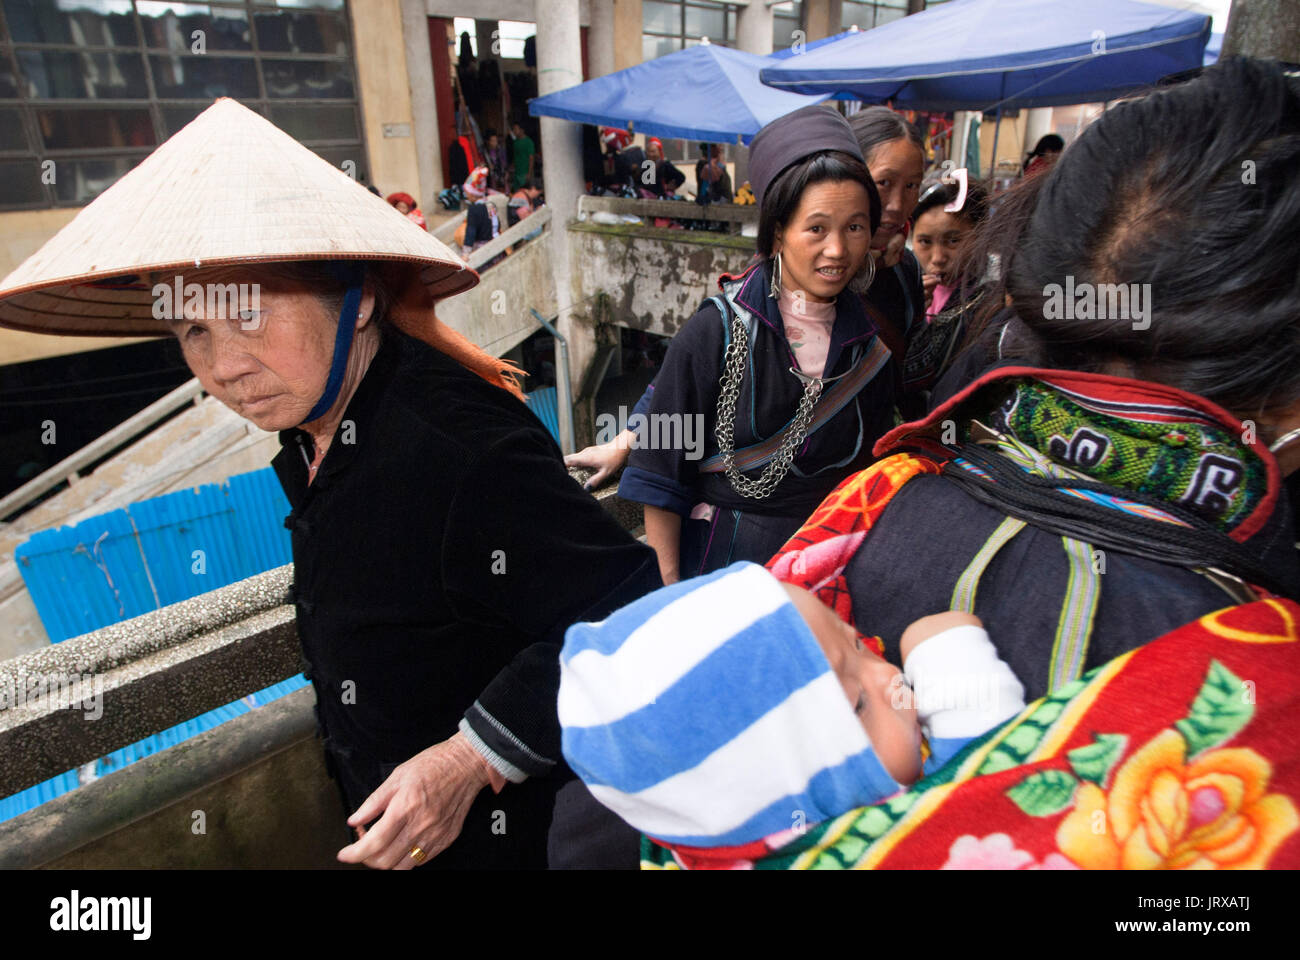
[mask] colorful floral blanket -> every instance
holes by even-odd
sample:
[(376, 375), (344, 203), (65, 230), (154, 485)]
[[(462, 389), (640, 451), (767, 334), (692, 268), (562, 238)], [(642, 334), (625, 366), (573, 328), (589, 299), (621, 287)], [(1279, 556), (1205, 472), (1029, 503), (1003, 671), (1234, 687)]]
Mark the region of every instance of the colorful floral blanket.
[(1028, 707), (1018, 717), (975, 742), (934, 775), (884, 803), (735, 849), (672, 851), (643, 840), (643, 868), (865, 869), (870, 868), (990, 869), (1300, 868), (1300, 647), (1300, 607), (1291, 601), (1269, 599), (1217, 611), (1109, 662)]
[[(1020, 715), (969, 745), (939, 771), (888, 801), (818, 824), (802, 825), (743, 847), (671, 850), (643, 839), (642, 868), (769, 869), (909, 868), (1106, 869), (1129, 868), (1300, 868), (1300, 606), (1289, 600), (1268, 599), (1216, 611), (1102, 665), (1026, 708)], [(806, 586), (849, 622), (853, 621), (843, 568), (895, 491), (918, 474), (940, 472), (937, 462), (901, 453), (885, 459), (840, 485), (768, 566), (779, 578)]]

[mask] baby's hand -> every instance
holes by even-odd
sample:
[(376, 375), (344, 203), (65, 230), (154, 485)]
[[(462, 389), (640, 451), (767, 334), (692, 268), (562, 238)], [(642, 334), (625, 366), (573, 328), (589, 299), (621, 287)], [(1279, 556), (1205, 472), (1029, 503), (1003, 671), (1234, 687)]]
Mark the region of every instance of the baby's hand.
[(900, 642), (900, 654), (904, 665), (913, 650), (922, 642), (947, 630), (961, 625), (983, 626), (982, 621), (973, 614), (961, 611), (948, 611), (920, 618), (909, 625), (903, 632)]

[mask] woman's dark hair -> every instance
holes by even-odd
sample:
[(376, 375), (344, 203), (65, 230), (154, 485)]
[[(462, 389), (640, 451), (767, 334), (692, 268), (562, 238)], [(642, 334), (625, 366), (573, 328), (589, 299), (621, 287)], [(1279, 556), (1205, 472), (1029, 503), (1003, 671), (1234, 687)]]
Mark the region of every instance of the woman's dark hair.
[(901, 139), (907, 139), (924, 152), (924, 139), (919, 129), (894, 110), (884, 106), (870, 106), (862, 109), (848, 119), (861, 151), (868, 164), (874, 151), (881, 145)]
[(1050, 152), (1061, 153), (1064, 149), (1064, 141), (1058, 134), (1047, 134), (1041, 137), (1031, 152), (1027, 154), (1022, 164), (1022, 172), (1027, 171), (1031, 161)]
[(876, 187), (865, 164), (853, 155), (838, 150), (825, 150), (809, 155), (786, 168), (766, 190), (761, 204), (757, 240), (757, 252), (764, 257), (771, 257), (777, 230), (784, 226), (794, 214), (804, 191), (809, 186), (819, 182), (852, 180), (862, 184), (869, 193), (871, 230), (873, 234), (879, 227), (881, 216), (881, 204)]
[[(921, 215), (938, 206), (944, 206), (955, 201), (959, 192), (959, 185), (936, 182), (924, 189), (910, 219), (914, 224)], [(976, 182), (969, 182), (966, 199), (961, 210), (957, 213), (973, 225), (979, 225), (988, 215), (988, 195), (984, 188)]]
[[(1246, 418), (1284, 408), (1300, 399), (1300, 85), (1276, 63), (1236, 58), (1218, 63), (1194, 80), (1116, 105), (1088, 127), (1046, 175), (1030, 179), (1028, 212), (1005, 241), (1004, 277), (1018, 317), (1032, 333), (1039, 362), (1051, 367), (1111, 373), (1159, 382), (1205, 397)], [(1141, 292), (1142, 310), (1110, 310), (1101, 295), (1095, 298), (1101, 316), (1074, 320), (1075, 311), (1060, 311), (1059, 291), (1068, 284), (1077, 289)]]
[(1039, 140), (1029, 155), (1030, 158), (1041, 156), (1049, 152), (1062, 152), (1065, 146), (1063, 138), (1055, 133), (1043, 135)]

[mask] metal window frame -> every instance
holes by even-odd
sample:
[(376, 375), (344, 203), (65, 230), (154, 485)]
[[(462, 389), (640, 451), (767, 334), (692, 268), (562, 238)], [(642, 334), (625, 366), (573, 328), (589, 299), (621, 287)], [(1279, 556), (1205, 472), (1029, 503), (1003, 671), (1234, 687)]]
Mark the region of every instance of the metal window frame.
[[(15, 41), (7, 23), (4, 7), (0, 2), (0, 64), (11, 70), (17, 86), (16, 97), (0, 99), (0, 109), (18, 109), (27, 150), (0, 150), (0, 162), (29, 161), (39, 167), (46, 160), (62, 161), (127, 159), (138, 162), (173, 135), (162, 111), (178, 107), (206, 108), (211, 102), (198, 98), (159, 97), (155, 83), (151, 56), (200, 56), (147, 45), (142, 17), (136, 0), (131, 0), (131, 15), (135, 30), (135, 45), (76, 44)], [(258, 95), (239, 101), (269, 120), (271, 107), (351, 106), (355, 122), (356, 138), (306, 138), (298, 141), (312, 150), (355, 147), (368, 183), (370, 167), (356, 57), (356, 45), (349, 0), (336, 7), (283, 7), (261, 0), (177, 0), (211, 8), (240, 9), (246, 14), (251, 43), (248, 50), (213, 50), (203, 56), (254, 61)], [(30, 96), (27, 75), (19, 68), (18, 53), (24, 51), (130, 55), (142, 58), (146, 90), (145, 98), (44, 98)], [(151, 147), (86, 147), (53, 149), (46, 147), (37, 118), (41, 109), (123, 110), (147, 108), (156, 144)], [(256, 14), (279, 13), (312, 12), (334, 14), (342, 18), (347, 44), (346, 54), (260, 50)], [(346, 63), (353, 90), (352, 98), (270, 98), (266, 88), (264, 63), (277, 61)], [(59, 202), (55, 184), (41, 183), (44, 199), (27, 203), (0, 201), (0, 212), (81, 207), (95, 198), (68, 204)]]
[(657, 2), (677, 6), (677, 30), (671, 34), (646, 29), (643, 20), (642, 27), (642, 38), (649, 37), (659, 39), (677, 39), (681, 45), (678, 49), (685, 49), (686, 40), (700, 41), (705, 36), (686, 33), (686, 7), (693, 7), (709, 9), (722, 13), (725, 37), (721, 39), (710, 36), (709, 41), (718, 45), (730, 47), (735, 43), (735, 36), (728, 32), (731, 28), (730, 14), (738, 21), (741, 5), (723, 0), (657, 0)]

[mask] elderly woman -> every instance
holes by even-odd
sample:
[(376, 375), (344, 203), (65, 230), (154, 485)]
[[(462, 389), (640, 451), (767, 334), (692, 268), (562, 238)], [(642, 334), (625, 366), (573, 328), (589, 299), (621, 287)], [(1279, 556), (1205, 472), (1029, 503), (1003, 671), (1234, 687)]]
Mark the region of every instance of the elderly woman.
[[(338, 859), (380, 867), (542, 867), (561, 762), (555, 706), (563, 628), (590, 610), (599, 615), (657, 585), (653, 554), (627, 534), (567, 476), (555, 443), (525, 405), (507, 367), (437, 321), (433, 300), (469, 288), (478, 278), (440, 243), (258, 116), (233, 101), (222, 99), (93, 203), (0, 286), (0, 324), (63, 333), (175, 334), (188, 364), (208, 392), (263, 430), (279, 431), (283, 448), (273, 463), (290, 503), (297, 623), (329, 767), (339, 783), (357, 839)], [(184, 302), (160, 303), (153, 292), (184, 290)], [(211, 291), (240, 292), (240, 302), (212, 302)]]

